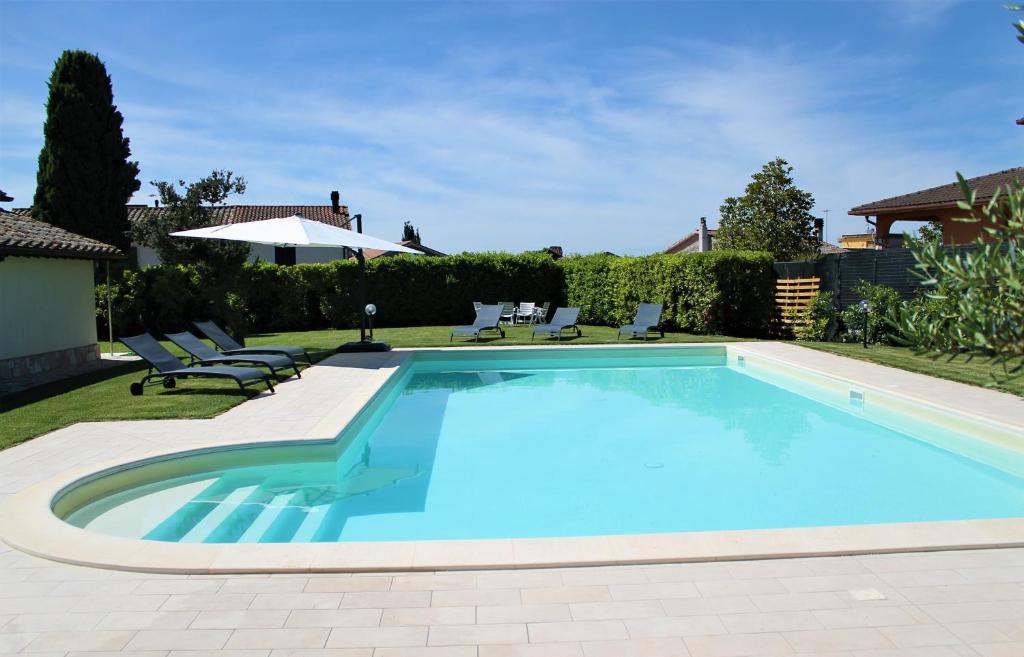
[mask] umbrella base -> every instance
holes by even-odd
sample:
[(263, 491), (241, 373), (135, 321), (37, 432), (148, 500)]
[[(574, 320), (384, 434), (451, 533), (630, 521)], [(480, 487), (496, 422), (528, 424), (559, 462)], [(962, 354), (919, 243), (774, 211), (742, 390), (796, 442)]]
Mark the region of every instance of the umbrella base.
[(354, 353), (383, 352), (390, 351), (391, 347), (388, 343), (376, 341), (354, 341), (345, 343), (336, 348), (336, 353)]

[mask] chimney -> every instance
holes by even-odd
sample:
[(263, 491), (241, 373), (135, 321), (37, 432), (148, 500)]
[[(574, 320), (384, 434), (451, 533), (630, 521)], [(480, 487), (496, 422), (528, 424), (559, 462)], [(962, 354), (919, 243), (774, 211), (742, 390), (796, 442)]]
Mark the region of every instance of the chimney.
[(814, 233), (816, 237), (819, 241), (824, 242), (824, 220), (821, 218), (814, 218)]
[(711, 248), (705, 216), (700, 218), (698, 233), (698, 251), (703, 252), (710, 251)]
[(340, 195), (338, 191), (331, 191), (330, 195), (332, 208), (332, 212), (336, 214), (340, 214)]
[(561, 246), (553, 245), (547, 248), (547, 250), (555, 260), (557, 260), (563, 257), (563, 249)]
[(159, 203), (161, 202), (157, 199), (158, 200), (154, 200), (154, 206), (155, 208), (159, 208)]

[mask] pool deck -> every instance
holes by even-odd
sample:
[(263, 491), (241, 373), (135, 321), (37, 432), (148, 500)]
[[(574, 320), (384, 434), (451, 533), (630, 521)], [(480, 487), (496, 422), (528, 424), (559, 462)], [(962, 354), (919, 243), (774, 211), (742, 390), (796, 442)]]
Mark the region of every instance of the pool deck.
[[(329, 573), (280, 571), (261, 560), (250, 568), (271, 571), (246, 575), (137, 573), (62, 564), (0, 546), (0, 652), (45, 654), (112, 653), (184, 657), (217, 652), (238, 657), (380, 657), (386, 655), (577, 655), (716, 655), (720, 657), (787, 654), (877, 657), (888, 655), (1024, 655), (1024, 549), (1014, 548), (758, 560), (532, 569), (530, 563), (559, 563), (558, 539), (534, 544), (509, 542), (516, 570), (470, 570), (491, 566), (472, 554), (474, 541), (422, 547), (428, 551), (372, 555), (393, 573)], [(278, 387), (278, 395), (263, 395), (210, 420), (80, 423), (0, 452), (0, 496), (7, 499), (73, 471), (88, 472), (106, 463), (206, 445), (322, 435), (359, 409), (404, 357), (399, 353), (339, 356)], [(783, 344), (751, 343), (737, 346), (884, 389), (950, 404), (1024, 428), (1024, 402), (1014, 397)], [(936, 523), (907, 548), (959, 543), (958, 531), (994, 543), (1020, 544), (1021, 521), (1010, 519), (978, 531), (962, 523)], [(844, 536), (835, 527), (825, 533), (836, 548), (856, 544), (871, 552), (871, 540), (892, 540), (864, 528)], [(727, 550), (735, 541), (721, 539), (704, 543), (705, 559), (737, 558)], [(0, 534), (26, 518), (8, 503), (0, 520)], [(154, 569), (174, 555), (149, 545)], [(351, 553), (325, 567), (361, 566)], [(432, 566), (469, 568), (452, 572), (410, 572)], [(62, 537), (51, 537), (48, 549), (63, 550)], [(210, 567), (225, 556), (210, 553)], [(671, 552), (650, 561), (673, 560)], [(612, 563), (621, 556), (610, 544)], [(285, 560), (294, 545), (276, 555)], [(584, 552), (603, 549), (591, 542)]]

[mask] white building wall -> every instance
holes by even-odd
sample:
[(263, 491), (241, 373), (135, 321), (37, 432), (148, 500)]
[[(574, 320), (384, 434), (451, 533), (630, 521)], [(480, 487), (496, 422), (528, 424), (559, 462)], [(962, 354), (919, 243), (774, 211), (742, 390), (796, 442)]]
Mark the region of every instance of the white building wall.
[(26, 258), (9, 256), (0, 261), (0, 360), (92, 345), (97, 343), (93, 278), (93, 262), (86, 260), (39, 258)]
[[(342, 259), (344, 256), (342, 248), (309, 248), (297, 247), (296, 252), (296, 263), (322, 263)], [(250, 244), (250, 250), (249, 261), (254, 262), (258, 260), (275, 264), (275, 246), (260, 244)], [(160, 260), (156, 252), (151, 248), (143, 246), (137, 246), (136, 251), (137, 262), (139, 267), (145, 267), (159, 265)]]

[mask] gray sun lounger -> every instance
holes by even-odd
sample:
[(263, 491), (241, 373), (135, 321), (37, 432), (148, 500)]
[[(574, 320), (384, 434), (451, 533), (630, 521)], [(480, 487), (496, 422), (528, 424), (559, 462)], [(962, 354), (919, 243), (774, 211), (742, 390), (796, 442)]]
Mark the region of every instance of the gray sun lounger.
[(278, 370), (283, 369), (292, 369), (297, 377), (301, 378), (298, 367), (293, 358), (287, 355), (250, 354), (235, 354), (231, 355), (219, 352), (210, 347), (190, 332), (185, 331), (180, 333), (166, 334), (167, 339), (188, 353), (193, 360), (193, 365), (196, 361), (203, 365), (232, 364), (244, 364), (267, 367), (275, 378), (279, 377)]
[(473, 337), (479, 342), (481, 332), (487, 330), (495, 330), (499, 332), (502, 338), (506, 336), (499, 324), (502, 312), (502, 305), (482, 305), (477, 312), (476, 319), (472, 325), (455, 327), (452, 331), (450, 338), (450, 342), (457, 336)]
[(192, 324), (215, 344), (222, 352), (229, 355), (236, 354), (270, 354), (287, 355), (294, 360), (303, 359), (308, 364), (312, 364), (310, 356), (305, 348), (297, 346), (281, 346), (277, 345), (245, 347), (235, 340), (212, 321), (197, 321)]
[(583, 335), (577, 325), (578, 316), (580, 312), (580, 308), (567, 307), (558, 307), (549, 323), (544, 325), (538, 326), (533, 330), (533, 339), (538, 335), (550, 337), (555, 337), (560, 341), (562, 331), (566, 329), (571, 329), (575, 331), (577, 336)]
[(658, 332), (663, 339), (664, 332), (660, 325), (662, 311), (663, 307), (661, 304), (641, 303), (632, 324), (619, 327), (617, 340), (622, 334), (628, 334), (632, 337), (642, 337), (646, 340), (650, 332)]
[(135, 336), (120, 338), (120, 341), (135, 353), (150, 364), (149, 372), (141, 381), (132, 383), (130, 387), (131, 394), (135, 396), (142, 395), (145, 384), (153, 380), (161, 379), (165, 388), (174, 388), (177, 379), (190, 377), (205, 378), (228, 378), (236, 382), (244, 393), (248, 384), (264, 382), (270, 391), (274, 393), (274, 387), (269, 375), (263, 371), (255, 368), (208, 366), (210, 367), (188, 367), (148, 333)]

